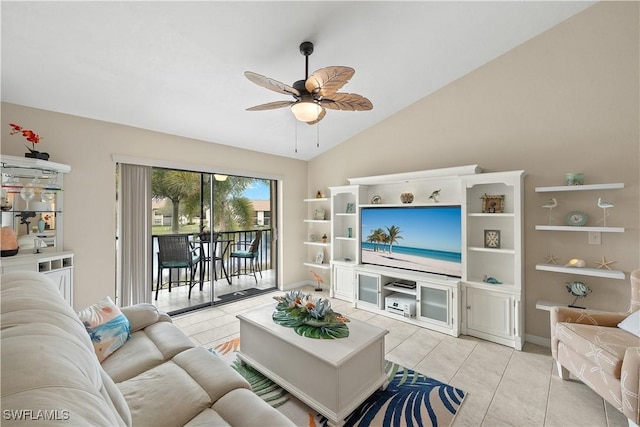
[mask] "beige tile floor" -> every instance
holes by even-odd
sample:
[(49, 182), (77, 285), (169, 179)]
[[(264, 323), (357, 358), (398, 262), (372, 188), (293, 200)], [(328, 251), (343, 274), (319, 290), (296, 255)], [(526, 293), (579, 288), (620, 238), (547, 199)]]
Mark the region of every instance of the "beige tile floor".
[[(548, 348), (527, 343), (522, 351), (467, 336), (453, 337), (428, 330), (377, 314), (353, 308), (350, 303), (333, 299), (332, 306), (337, 312), (389, 329), (385, 344), (387, 359), (464, 390), (468, 393), (462, 408), (454, 422), (454, 426), (621, 426), (628, 425), (625, 417), (586, 386), (577, 380), (562, 381), (558, 377)], [(209, 348), (239, 335), (239, 322), (235, 316), (239, 313), (261, 305), (273, 302), (272, 296), (282, 292), (273, 292), (234, 303), (175, 317), (174, 323), (198, 345)], [(305, 287), (304, 292), (313, 292), (313, 287)], [(327, 297), (327, 291), (319, 295)]]

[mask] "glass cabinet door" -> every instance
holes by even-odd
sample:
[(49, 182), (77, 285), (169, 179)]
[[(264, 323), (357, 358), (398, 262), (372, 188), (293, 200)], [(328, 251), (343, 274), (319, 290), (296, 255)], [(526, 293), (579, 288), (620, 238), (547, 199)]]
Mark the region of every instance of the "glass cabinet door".
[(62, 191), (61, 176), (58, 172), (44, 169), (10, 166), (2, 163), (2, 193), (1, 197), (2, 219), (2, 226), (13, 228), (17, 235), (20, 251), (29, 253), (33, 251), (46, 250), (54, 250), (59, 247), (58, 234), (61, 225), (62, 203), (61, 195)]
[(358, 273), (357, 277), (358, 291), (358, 300), (364, 302), (378, 306), (379, 306), (379, 292), (380, 276), (374, 275), (370, 275)]
[(419, 293), (419, 304), (418, 302), (419, 316), (424, 320), (429, 320), (443, 323), (448, 325), (450, 317), (450, 307), (449, 303), (450, 299), (450, 290), (446, 288), (442, 288), (431, 285), (420, 284)]

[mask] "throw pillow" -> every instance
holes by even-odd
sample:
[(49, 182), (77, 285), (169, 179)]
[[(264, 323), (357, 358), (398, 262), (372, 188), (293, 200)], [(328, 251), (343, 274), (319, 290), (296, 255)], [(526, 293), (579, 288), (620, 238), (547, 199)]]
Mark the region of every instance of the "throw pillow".
[(640, 338), (640, 309), (631, 314), (624, 320), (618, 324), (618, 327)]
[(84, 324), (93, 344), (95, 352), (100, 362), (104, 360), (126, 342), (130, 336), (130, 325), (128, 320), (110, 298), (110, 296), (91, 306), (84, 309), (78, 313), (80, 319)]

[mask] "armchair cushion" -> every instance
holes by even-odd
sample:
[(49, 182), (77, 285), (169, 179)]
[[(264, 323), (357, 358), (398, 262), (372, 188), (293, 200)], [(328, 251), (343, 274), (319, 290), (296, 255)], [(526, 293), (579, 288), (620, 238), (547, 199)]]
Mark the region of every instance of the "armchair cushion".
[[(591, 364), (596, 366), (601, 370), (615, 378), (620, 378), (622, 364), (627, 348), (637, 346), (638, 342), (637, 338), (618, 328), (579, 324), (565, 323), (560, 323), (556, 325), (556, 331), (555, 335), (569, 348), (575, 353), (579, 355)], [(575, 361), (577, 367), (579, 362)]]
[(624, 320), (618, 324), (618, 327), (640, 338), (640, 311), (636, 311), (630, 315)]

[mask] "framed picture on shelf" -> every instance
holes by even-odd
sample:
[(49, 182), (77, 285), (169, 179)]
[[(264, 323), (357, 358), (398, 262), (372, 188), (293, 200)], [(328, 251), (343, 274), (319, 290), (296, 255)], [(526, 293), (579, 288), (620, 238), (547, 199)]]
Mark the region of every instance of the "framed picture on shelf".
[(320, 264), (322, 264), (324, 259), (324, 252), (321, 250), (316, 254), (315, 263)]
[(487, 248), (499, 249), (501, 246), (501, 234), (500, 230), (484, 230), (484, 247)]
[(347, 203), (345, 212), (348, 213), (355, 213), (355, 203)]
[(505, 195), (489, 195), (485, 194), (481, 197), (482, 201), (482, 213), (504, 213), (504, 207)]
[(316, 209), (314, 212), (313, 220), (325, 220), (325, 209)]

